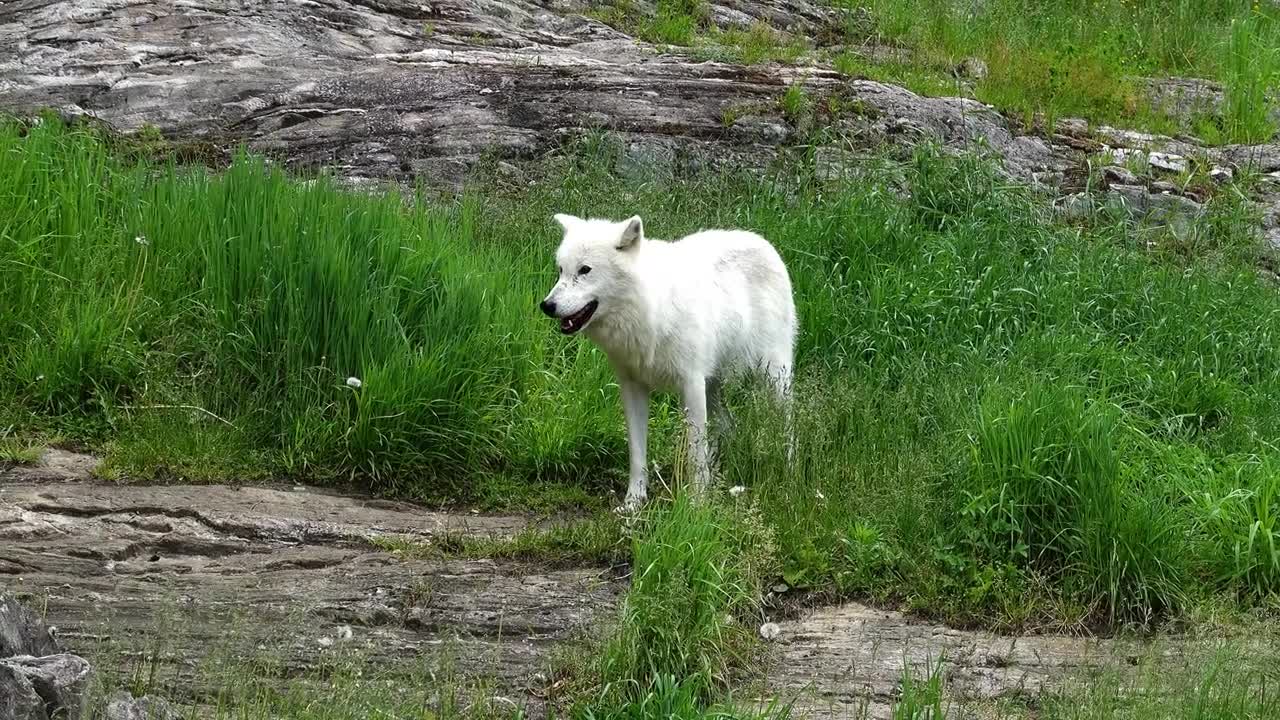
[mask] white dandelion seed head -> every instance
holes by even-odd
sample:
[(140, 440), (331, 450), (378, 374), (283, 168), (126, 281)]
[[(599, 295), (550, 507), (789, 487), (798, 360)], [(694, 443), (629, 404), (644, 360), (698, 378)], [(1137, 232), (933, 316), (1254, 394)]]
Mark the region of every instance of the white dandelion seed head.
[(321, 646), (326, 648), (330, 647), (335, 643), (332, 637), (324, 636), (317, 639), (317, 644)]
[(738, 485), (730, 488), (728, 492), (731, 496), (736, 498), (740, 496), (746, 492), (745, 486)]
[(760, 626), (759, 631), (760, 636), (765, 640), (772, 640), (778, 637), (781, 633), (781, 628), (777, 623), (767, 622)]
[(353, 629), (348, 625), (337, 626), (336, 631), (337, 639), (344, 641), (349, 640), (353, 638)]
[(139, 235), (134, 238), (136, 243), (140, 245), (145, 246), (149, 245), (149, 242), (144, 235)]
[(358, 378), (353, 376), (346, 379), (346, 385), (354, 389), (358, 389), (362, 387), (362, 381)]

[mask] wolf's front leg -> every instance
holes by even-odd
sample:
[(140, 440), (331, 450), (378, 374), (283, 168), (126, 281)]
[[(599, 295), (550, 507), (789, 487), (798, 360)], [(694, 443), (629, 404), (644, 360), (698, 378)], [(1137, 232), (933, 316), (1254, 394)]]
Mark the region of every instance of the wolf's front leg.
[(698, 377), (686, 379), (682, 392), (689, 438), (688, 452), (689, 464), (693, 474), (695, 493), (704, 493), (710, 485), (710, 463), (709, 440), (707, 430), (707, 412), (706, 377)]
[(649, 389), (634, 381), (620, 377), (619, 381), (627, 427), (630, 461), (629, 485), (622, 509), (628, 511), (635, 511), (644, 504), (647, 498), (646, 460), (647, 446), (647, 431), (649, 411)]

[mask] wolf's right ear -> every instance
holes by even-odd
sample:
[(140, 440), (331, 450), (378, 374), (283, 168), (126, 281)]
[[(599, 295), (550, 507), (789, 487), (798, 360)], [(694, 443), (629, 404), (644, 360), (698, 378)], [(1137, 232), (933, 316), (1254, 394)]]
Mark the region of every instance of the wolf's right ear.
[(582, 220), (576, 216), (565, 214), (556, 214), (552, 217), (566, 232), (572, 227), (582, 222)]
[(623, 251), (637, 246), (644, 238), (643, 224), (642, 219), (638, 216), (634, 216), (623, 222), (623, 228), (616, 248)]

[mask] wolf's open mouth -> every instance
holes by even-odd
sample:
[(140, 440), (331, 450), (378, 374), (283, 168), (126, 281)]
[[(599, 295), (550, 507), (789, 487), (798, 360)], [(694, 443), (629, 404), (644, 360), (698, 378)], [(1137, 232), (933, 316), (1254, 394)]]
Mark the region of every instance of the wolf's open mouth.
[(560, 322), (560, 329), (563, 334), (570, 335), (575, 333), (583, 328), (592, 317), (598, 306), (598, 301), (592, 300), (580, 311), (572, 315), (562, 318)]

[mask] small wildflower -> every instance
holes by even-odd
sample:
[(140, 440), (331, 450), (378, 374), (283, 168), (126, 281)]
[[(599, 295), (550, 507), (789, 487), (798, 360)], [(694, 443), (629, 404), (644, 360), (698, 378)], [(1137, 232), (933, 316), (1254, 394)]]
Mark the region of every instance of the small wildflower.
[(826, 499), (824, 494), (819, 490), (815, 490), (815, 496), (817, 499), (821, 501)]
[(137, 235), (134, 240), (138, 244), (144, 246), (148, 246), (149, 242), (144, 235)]
[(742, 495), (746, 490), (745, 486), (738, 485), (733, 487), (729, 489), (729, 494), (733, 497), (738, 497)]
[(346, 379), (346, 385), (351, 388), (358, 389), (362, 387), (362, 381), (358, 378), (353, 376)]
[(778, 624), (771, 622), (766, 622), (760, 626), (759, 631), (760, 636), (765, 640), (772, 640), (778, 637), (781, 633), (781, 629)]

